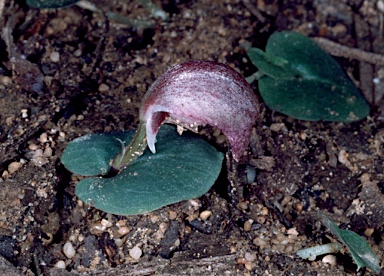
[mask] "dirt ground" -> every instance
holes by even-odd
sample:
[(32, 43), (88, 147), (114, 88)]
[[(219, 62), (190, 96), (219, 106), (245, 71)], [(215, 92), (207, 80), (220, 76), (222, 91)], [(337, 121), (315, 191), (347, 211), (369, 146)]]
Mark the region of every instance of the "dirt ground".
[[(74, 191), (78, 178), (67, 171), (60, 162), (60, 157), (67, 143), (76, 137), (89, 133), (134, 129), (137, 125), (140, 102), (149, 85), (170, 66), (189, 60), (212, 60), (228, 64), (246, 76), (256, 72), (241, 45), (249, 44), (262, 49), (271, 33), (281, 30), (295, 30), (311, 37), (322, 37), (348, 47), (361, 49), (367, 53), (384, 54), (384, 1), (362, 0), (343, 1), (333, 0), (302, 1), (276, 0), (155, 1), (168, 15), (168, 19), (156, 18), (137, 1), (93, 1), (104, 11), (104, 15), (79, 6), (49, 11), (28, 8), (25, 3), (6, 2), (0, 23), (2, 28), (0, 77), (0, 199), (0, 270), (2, 275), (74, 275), (79, 274), (114, 275), (374, 275), (365, 267), (356, 273), (356, 266), (347, 251), (311, 261), (300, 259), (295, 253), (298, 249), (331, 242), (334, 238), (315, 215), (320, 209), (344, 229), (349, 229), (365, 237), (384, 265), (384, 163), (383, 150), (384, 64), (379, 57), (367, 63), (363, 55), (350, 56), (349, 51), (343, 51), (343, 57), (335, 57), (363, 92), (372, 107), (371, 115), (360, 122), (350, 124), (300, 121), (271, 111), (260, 100), (262, 112), (257, 121), (251, 143), (252, 158), (248, 164), (242, 164), (228, 173), (225, 166), (215, 186), (201, 198), (171, 205), (147, 214), (127, 217), (108, 214), (85, 205), (75, 197)], [(125, 23), (104, 17), (109, 11), (131, 20)], [(256, 179), (247, 179), (255, 169)], [(257, 82), (252, 86), (258, 96)]]

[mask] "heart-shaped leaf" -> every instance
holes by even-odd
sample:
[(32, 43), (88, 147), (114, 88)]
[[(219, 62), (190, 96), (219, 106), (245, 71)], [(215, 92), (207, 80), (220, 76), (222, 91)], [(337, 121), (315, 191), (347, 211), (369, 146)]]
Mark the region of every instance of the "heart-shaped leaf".
[(122, 143), (127, 144), (132, 138), (134, 134), (134, 130), (128, 132), (107, 133), (97, 134), (89, 134), (75, 139), (68, 144), (61, 157), (61, 161), (68, 170), (75, 174), (86, 176), (106, 175), (110, 169), (110, 161), (122, 148)]
[(80, 0), (26, 0), (27, 3), (30, 7), (42, 9), (53, 9), (66, 7), (74, 4)]
[[(84, 202), (106, 212), (121, 215), (128, 215), (139, 214), (157, 209), (169, 204), (198, 197), (207, 192), (215, 182), (221, 170), (223, 155), (206, 142), (196, 136), (184, 133), (182, 136), (178, 135), (174, 127), (164, 125), (160, 130), (157, 138), (158, 152), (154, 155), (148, 150), (117, 176), (109, 178), (87, 178), (80, 181), (76, 187), (76, 195)], [(80, 168), (81, 162), (90, 164), (84, 172), (99, 172), (109, 170), (108, 164), (110, 159), (120, 151), (118, 139), (126, 141), (133, 136), (133, 132), (121, 134), (106, 134), (88, 135), (83, 138), (79, 138), (70, 143), (64, 152), (62, 159), (65, 166), (73, 172), (80, 173), (84, 171)], [(94, 158), (85, 152), (87, 148), (93, 152)], [(75, 165), (68, 166), (70, 160), (75, 160)], [(112, 142), (112, 147), (108, 141)]]
[(343, 121), (348, 122), (360, 120), (368, 115), (370, 107), (358, 89), (343, 71), (339, 64), (319, 47), (316, 43), (299, 33), (285, 31), (275, 33), (269, 38), (266, 48), (266, 53), (256, 48), (249, 48), (248, 53), (251, 60), (265, 75), (260, 78), (258, 84), (261, 96), (267, 105), (274, 110), (298, 119), (308, 120)]

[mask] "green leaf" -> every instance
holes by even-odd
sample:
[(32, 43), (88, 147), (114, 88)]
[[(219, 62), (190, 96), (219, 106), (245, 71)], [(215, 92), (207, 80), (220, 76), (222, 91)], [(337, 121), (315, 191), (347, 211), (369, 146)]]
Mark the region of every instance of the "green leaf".
[(66, 7), (74, 4), (80, 0), (27, 0), (27, 3), (30, 7), (42, 9), (53, 9)]
[(320, 120), (350, 122), (360, 120), (369, 115), (370, 107), (358, 89), (343, 71), (339, 64), (310, 39), (298, 33), (286, 31), (274, 33), (268, 41), (265, 54), (258, 49), (252, 48), (247, 51), (251, 60), (265, 76), (261, 77), (258, 83), (261, 96), (267, 105), (274, 110), (298, 119), (316, 121)]
[[(260, 70), (263, 73), (274, 78), (288, 78), (294, 76), (290, 70), (287, 70), (287, 65), (290, 63), (286, 59), (280, 58), (282, 57), (272, 55), (261, 50), (257, 48), (250, 48), (247, 53), (250, 59), (255, 65), (259, 67)], [(263, 70), (260, 69), (263, 68)], [(258, 61), (256, 62), (253, 61)]]
[[(198, 197), (207, 192), (215, 182), (221, 170), (223, 155), (206, 142), (196, 136), (185, 133), (182, 136), (178, 135), (174, 127), (163, 125), (160, 130), (157, 137), (157, 153), (153, 154), (148, 150), (140, 157), (118, 175), (110, 178), (87, 178), (80, 181), (76, 187), (76, 195), (84, 202), (106, 212), (121, 215), (131, 215), (145, 213), (173, 203)], [(111, 148), (107, 141), (114, 141), (125, 137), (124, 141), (128, 142), (133, 133), (127, 134), (108, 134), (88, 135), (84, 140), (70, 142), (75, 143), (81, 157), (76, 158), (78, 166), (72, 166), (70, 170), (78, 172), (82, 170), (74, 167), (81, 166), (80, 159), (85, 163), (91, 163), (85, 171), (89, 173), (90, 167), (96, 166), (93, 171), (101, 172), (100, 163), (104, 171), (110, 159), (120, 151), (119, 145), (115, 143)], [(82, 143), (85, 148), (92, 149), (94, 153), (101, 150), (97, 158), (93, 158), (83, 152)], [(72, 147), (70, 156), (74, 156), (75, 152)], [(89, 141), (96, 138), (92, 143)]]
[(61, 161), (68, 170), (75, 174), (86, 176), (106, 175), (110, 169), (110, 160), (118, 154), (122, 148), (122, 142), (126, 144), (130, 141), (134, 134), (134, 130), (129, 132), (94, 134), (89, 134), (75, 139), (68, 144), (61, 157)]
[(322, 214), (321, 216), (323, 224), (345, 245), (347, 246), (353, 258), (359, 269), (366, 266), (375, 272), (380, 274), (380, 266), (378, 258), (364, 238), (353, 232), (348, 230), (343, 230), (338, 227), (335, 223)]

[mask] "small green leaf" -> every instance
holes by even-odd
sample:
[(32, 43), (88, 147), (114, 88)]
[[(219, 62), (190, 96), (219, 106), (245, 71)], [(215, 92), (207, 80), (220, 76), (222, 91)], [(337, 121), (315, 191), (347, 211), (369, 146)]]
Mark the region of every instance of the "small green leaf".
[(322, 222), (343, 244), (347, 246), (351, 254), (351, 255), (358, 267), (358, 271), (362, 267), (366, 266), (377, 273), (380, 273), (380, 266), (378, 258), (369, 245), (365, 239), (352, 231), (340, 229), (334, 222), (329, 219), (323, 214), (321, 214)]
[[(174, 127), (164, 125), (160, 129), (157, 139), (157, 153), (153, 154), (148, 150), (140, 157), (118, 175), (110, 178), (87, 178), (80, 181), (76, 187), (76, 195), (84, 202), (106, 212), (121, 215), (129, 215), (145, 213), (173, 203), (198, 197), (207, 192), (215, 182), (221, 170), (223, 155), (206, 142), (196, 136), (185, 133), (182, 136), (178, 135)], [(98, 157), (93, 158), (82, 150), (78, 151), (82, 156), (76, 159), (76, 165), (71, 167), (71, 171), (83, 171), (75, 167), (82, 166), (80, 160), (85, 163), (90, 162), (85, 171), (101, 172), (100, 164), (104, 170), (108, 170), (109, 159), (113, 158), (118, 153), (120, 149), (116, 138), (126, 141), (133, 135), (132, 131), (130, 134), (120, 134), (116, 136), (109, 134), (88, 135), (84, 140), (70, 142), (76, 144), (77, 149), (83, 148), (77, 144), (86, 143), (82, 146), (91, 150)], [(68, 145), (68, 149), (72, 151), (71, 156), (75, 156), (76, 151)], [(108, 141), (113, 143), (112, 147), (108, 145)], [(93, 138), (97, 139), (91, 143)], [(97, 167), (91, 169), (92, 165)], [(99, 150), (101, 154), (96, 154)]]
[(267, 105), (274, 110), (298, 119), (316, 121), (320, 120), (350, 122), (360, 120), (369, 115), (370, 107), (358, 89), (343, 71), (339, 64), (310, 39), (298, 33), (286, 31), (274, 33), (268, 41), (265, 53), (256, 48), (249, 48), (248, 53), (251, 60), (265, 75), (259, 79), (258, 83), (261, 96)]
[(122, 143), (126, 144), (130, 141), (134, 134), (134, 130), (129, 132), (94, 134), (89, 134), (75, 139), (68, 144), (61, 157), (61, 161), (67, 169), (73, 173), (85, 176), (89, 176), (104, 175), (108, 173), (110, 169), (110, 160), (114, 158), (119, 153), (122, 148)]
[(255, 63), (256, 66), (259, 66), (260, 71), (269, 76), (275, 78), (289, 78), (294, 76), (290, 70), (287, 70), (286, 66), (288, 65), (288, 61), (278, 56), (272, 55), (257, 48), (250, 48), (247, 53), (251, 61)]
[(52, 9), (61, 8), (73, 5), (74, 4), (80, 0), (27, 0), (27, 3), (30, 7), (42, 9)]

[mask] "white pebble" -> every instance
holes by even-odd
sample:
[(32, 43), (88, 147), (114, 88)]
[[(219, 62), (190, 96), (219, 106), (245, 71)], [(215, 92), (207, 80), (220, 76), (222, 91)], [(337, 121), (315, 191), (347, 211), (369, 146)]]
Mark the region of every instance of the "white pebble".
[(350, 161), (348, 161), (348, 156), (349, 156), (347, 152), (345, 151), (347, 150), (341, 150), (339, 153), (338, 157), (338, 161), (342, 164), (345, 164)]
[(47, 133), (42, 133), (39, 138), (39, 141), (42, 143), (46, 143), (48, 141), (48, 137)]
[(28, 110), (27, 109), (23, 109), (22, 108), (21, 113), (22, 118), (27, 118), (28, 116)]
[(10, 77), (6, 76), (3, 76), (0, 78), (0, 82), (5, 85), (10, 85), (8, 84), (12, 83), (12, 79)]
[(384, 12), (384, 1), (380, 0), (378, 1), (377, 1), (376, 5), (378, 9), (382, 12)]
[(120, 236), (123, 236), (127, 234), (127, 232), (128, 234), (130, 230), (129, 229), (127, 226), (122, 226), (124, 227), (119, 228), (117, 231)]
[(39, 147), (35, 144), (33, 143), (28, 146), (29, 150), (36, 151), (38, 148)]
[(59, 62), (60, 60), (60, 55), (59, 53), (54, 51), (54, 53), (53, 51), (50, 55), (50, 60), (53, 62)]
[(81, 49), (77, 49), (74, 53), (75, 58), (76, 57), (80, 57), (82, 54), (82, 53)]
[(133, 259), (138, 260), (139, 260), (142, 254), (142, 250), (137, 246), (133, 247), (133, 248), (129, 250), (129, 254)]
[(22, 167), (22, 163), (20, 162), (13, 162), (9, 164), (8, 167), (8, 172), (11, 174), (15, 173), (17, 171)]
[(202, 219), (204, 221), (208, 219), (212, 214), (212, 212), (208, 210), (206, 210), (200, 213), (200, 219)]
[(337, 262), (336, 257), (333, 255), (327, 255), (323, 257), (322, 261), (323, 263), (327, 263), (331, 265), (332, 266), (336, 266)]
[(55, 264), (55, 266), (58, 270), (59, 269), (65, 269), (66, 267), (66, 265), (64, 261), (63, 260), (61, 260), (59, 261)]
[(77, 116), (76, 119), (76, 120), (80, 121), (84, 120), (85, 116), (84, 118), (84, 115), (81, 114)]
[(63, 252), (66, 257), (70, 259), (73, 258), (76, 252), (71, 242), (66, 242), (63, 247)]
[(124, 243), (124, 241), (122, 239), (118, 238), (114, 240), (117, 247), (121, 247)]
[(255, 253), (251, 253), (247, 252), (246, 254), (245, 252), (245, 258), (246, 260), (251, 262), (255, 261), (257, 257)]

